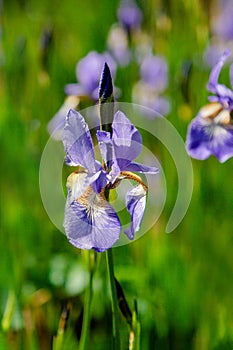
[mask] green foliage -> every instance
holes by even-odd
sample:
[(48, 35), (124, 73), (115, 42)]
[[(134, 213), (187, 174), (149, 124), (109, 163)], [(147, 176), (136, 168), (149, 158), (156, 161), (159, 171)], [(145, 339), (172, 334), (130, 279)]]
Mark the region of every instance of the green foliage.
[[(65, 236), (58, 231), (49, 220), (40, 199), (38, 176), (41, 154), (48, 138), (46, 125), (61, 105), (65, 96), (63, 90), (65, 83), (76, 82), (75, 65), (90, 50), (105, 51), (108, 30), (115, 20), (118, 1), (103, 0), (99, 2), (74, 0), (60, 1), (11, 0), (4, 2), (2, 17), (2, 36), (0, 44), (0, 88), (1, 172), (0, 317), (1, 321), (0, 349), (22, 349), (26, 350), (51, 349), (54, 338), (57, 334), (59, 321), (63, 309), (69, 302), (70, 312), (63, 335), (63, 349), (76, 349), (81, 332), (84, 295), (88, 270), (85, 253), (78, 251), (69, 244)], [(155, 144), (155, 152), (159, 157), (166, 176), (168, 193), (165, 209), (157, 224), (142, 238), (129, 245), (114, 249), (115, 265), (115, 274), (133, 311), (133, 299), (137, 299), (138, 311), (134, 311), (134, 332), (140, 337), (141, 349), (199, 349), (203, 350), (232, 349), (233, 343), (233, 266), (232, 205), (233, 201), (232, 170), (232, 159), (221, 165), (212, 157), (205, 162), (193, 161), (195, 183), (191, 205), (182, 223), (172, 234), (165, 234), (164, 229), (176, 196), (177, 179), (174, 164), (164, 147)], [(206, 103), (206, 85), (209, 71), (199, 64), (200, 55), (208, 41), (208, 18), (202, 1), (148, 1), (139, 1), (145, 15), (143, 26), (151, 33), (155, 53), (163, 54), (169, 60), (170, 82), (167, 93), (172, 103), (172, 111), (168, 117), (184, 139), (188, 123), (202, 105)], [(99, 256), (98, 268), (94, 274), (90, 349), (109, 349), (111, 345), (111, 316), (105, 260)], [(130, 85), (137, 80), (137, 72), (133, 62), (128, 69), (120, 68), (115, 84), (122, 90), (121, 101), (130, 102)], [(52, 31), (52, 42), (47, 53), (43, 52), (40, 45), (41, 35), (45, 29)], [(192, 64), (188, 84), (182, 74), (182, 65), (190, 60)], [(128, 344), (128, 324), (122, 317), (122, 330), (125, 344)], [(166, 16), (162, 18), (157, 18), (162, 10)]]

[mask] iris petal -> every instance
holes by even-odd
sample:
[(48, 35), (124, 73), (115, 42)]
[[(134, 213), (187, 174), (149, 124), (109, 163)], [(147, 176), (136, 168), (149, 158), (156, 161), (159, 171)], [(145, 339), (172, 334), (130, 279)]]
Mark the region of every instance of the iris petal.
[(138, 157), (141, 152), (142, 148), (142, 139), (140, 133), (124, 114), (123, 112), (119, 111), (114, 115), (114, 120), (112, 126), (113, 131), (112, 138), (113, 143), (115, 152), (115, 156), (117, 160), (118, 165), (121, 170), (125, 170), (123, 168), (133, 160)]
[(146, 166), (142, 164), (133, 162), (132, 162), (126, 167), (125, 171), (130, 171), (142, 173), (153, 174), (157, 174), (159, 171), (160, 170), (156, 167)]
[(230, 53), (230, 51), (229, 50), (225, 50), (223, 54), (220, 58), (219, 60), (212, 70), (210, 76), (209, 81), (207, 87), (208, 90), (213, 93), (216, 93), (216, 88), (218, 84), (218, 79), (223, 66)]
[(72, 200), (76, 200), (78, 198), (82, 195), (89, 185), (91, 185), (94, 192), (99, 193), (100, 193), (102, 189), (106, 186), (108, 182), (108, 178), (104, 172), (102, 171), (98, 171), (98, 172), (92, 175), (88, 174), (85, 172), (74, 172), (70, 174), (67, 180), (67, 187), (71, 192), (71, 196)]
[(135, 187), (131, 190), (127, 192), (126, 197), (126, 203), (127, 209), (131, 216), (131, 223), (129, 228), (125, 230), (125, 234), (129, 237), (128, 238), (132, 240), (134, 237), (135, 232), (139, 230), (145, 209), (146, 201), (146, 191), (143, 186), (140, 183), (139, 185)]
[(100, 148), (101, 155), (108, 169), (110, 169), (112, 164), (115, 159), (113, 145), (110, 132), (102, 131), (98, 130), (97, 133), (96, 133), (99, 145), (99, 150)]
[(83, 195), (74, 201), (73, 199), (70, 193), (69, 193), (66, 204), (64, 224), (66, 234), (71, 243), (75, 246), (82, 249), (94, 249), (97, 251), (104, 251), (112, 247), (119, 238), (121, 230), (121, 225), (118, 216), (113, 208), (106, 200), (102, 192), (101, 194), (96, 194), (90, 186), (89, 186)]
[(216, 156), (220, 162), (224, 162), (229, 158), (233, 156), (233, 127), (231, 124), (227, 125), (218, 124), (208, 120), (198, 117), (196, 117), (192, 122), (189, 127), (187, 135), (186, 147), (189, 154), (194, 158), (198, 159), (203, 160), (207, 158), (212, 154)]
[(94, 173), (96, 170), (96, 161), (95, 161), (93, 144), (90, 132), (86, 123), (84, 119), (81, 114), (76, 111), (71, 109), (68, 113), (66, 122), (63, 134), (63, 142), (66, 153), (66, 162), (68, 165), (75, 166), (79, 165), (87, 169), (90, 173)]

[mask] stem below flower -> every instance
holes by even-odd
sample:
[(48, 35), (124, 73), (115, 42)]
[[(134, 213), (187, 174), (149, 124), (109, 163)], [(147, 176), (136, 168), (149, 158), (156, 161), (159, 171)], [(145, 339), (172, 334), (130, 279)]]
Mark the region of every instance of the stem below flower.
[(109, 275), (110, 285), (111, 300), (112, 306), (112, 318), (113, 338), (113, 350), (120, 350), (120, 335), (119, 330), (118, 309), (118, 304), (116, 290), (115, 280), (114, 273), (114, 269), (113, 258), (112, 249), (108, 249), (106, 252), (106, 258), (108, 271)]
[(92, 265), (92, 256), (93, 252), (89, 250), (89, 258), (88, 256), (89, 262), (89, 284), (86, 291), (84, 305), (83, 321), (81, 334), (79, 346), (79, 350), (86, 350), (88, 342), (90, 329), (91, 313), (92, 292), (94, 270), (91, 265)]

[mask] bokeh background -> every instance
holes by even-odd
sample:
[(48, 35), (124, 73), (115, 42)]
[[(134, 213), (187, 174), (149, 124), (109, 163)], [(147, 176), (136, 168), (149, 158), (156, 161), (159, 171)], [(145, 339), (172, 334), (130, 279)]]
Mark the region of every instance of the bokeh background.
[[(91, 51), (104, 52), (107, 48), (107, 39), (110, 28), (117, 20), (118, 1), (69, 0), (65, 1), (7, 0), (0, 2), (0, 101), (1, 165), (1, 230), (0, 253), (0, 349), (52, 349), (62, 310), (66, 305), (70, 305), (70, 314), (65, 331), (63, 349), (77, 349), (82, 320), (84, 294), (88, 279), (87, 254), (71, 246), (64, 235), (56, 229), (47, 216), (40, 197), (38, 174), (41, 156), (48, 137), (47, 124), (63, 103), (66, 96), (64, 92), (64, 84), (76, 82), (75, 69), (77, 62)], [(165, 234), (165, 227), (177, 194), (177, 173), (172, 158), (164, 146), (154, 140), (154, 151), (163, 167), (166, 178), (168, 191), (166, 204), (163, 213), (154, 227), (140, 239), (128, 245), (114, 249), (115, 272), (131, 308), (136, 297), (141, 325), (141, 349), (173, 349), (218, 350), (233, 349), (233, 244), (232, 221), (233, 197), (232, 174), (232, 159), (221, 165), (213, 156), (205, 161), (193, 160), (194, 182), (193, 197), (185, 218), (172, 234)], [(139, 40), (136, 34), (133, 40), (134, 47), (148, 39), (153, 54), (163, 56), (168, 66), (168, 82), (165, 93), (170, 102), (170, 111), (167, 116), (185, 141), (188, 124), (202, 105), (206, 104), (208, 95), (206, 87), (212, 63), (208, 60), (211, 50), (215, 52), (232, 45), (233, 37), (224, 35), (215, 26), (228, 1), (141, 0), (137, 2), (143, 14), (141, 29), (145, 36)], [(111, 349), (111, 309), (105, 256), (99, 254), (95, 276), (89, 349)], [(115, 84), (121, 91), (118, 101), (131, 102), (133, 85), (139, 80), (138, 63), (133, 59), (129, 64), (117, 68)], [(121, 331), (125, 348), (127, 348), (128, 325), (122, 317)], [(223, 82), (229, 85), (228, 66), (220, 75)], [(94, 101), (84, 100), (82, 107), (92, 105)], [(223, 17), (227, 24), (227, 12)]]

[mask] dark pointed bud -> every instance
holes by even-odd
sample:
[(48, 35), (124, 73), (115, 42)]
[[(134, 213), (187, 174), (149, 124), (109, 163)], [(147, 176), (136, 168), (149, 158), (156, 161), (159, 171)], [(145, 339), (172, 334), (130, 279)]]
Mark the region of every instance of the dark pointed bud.
[(113, 99), (113, 90), (112, 79), (111, 75), (110, 70), (106, 62), (105, 62), (104, 66), (100, 80), (99, 89), (99, 97), (100, 101), (106, 101), (111, 102)]
[(110, 70), (106, 62), (105, 62), (103, 70), (101, 76), (99, 86), (99, 103), (100, 125), (100, 129), (107, 131), (111, 133), (112, 133), (112, 128), (111, 126), (113, 121), (114, 111), (114, 103), (112, 78), (111, 75)]

